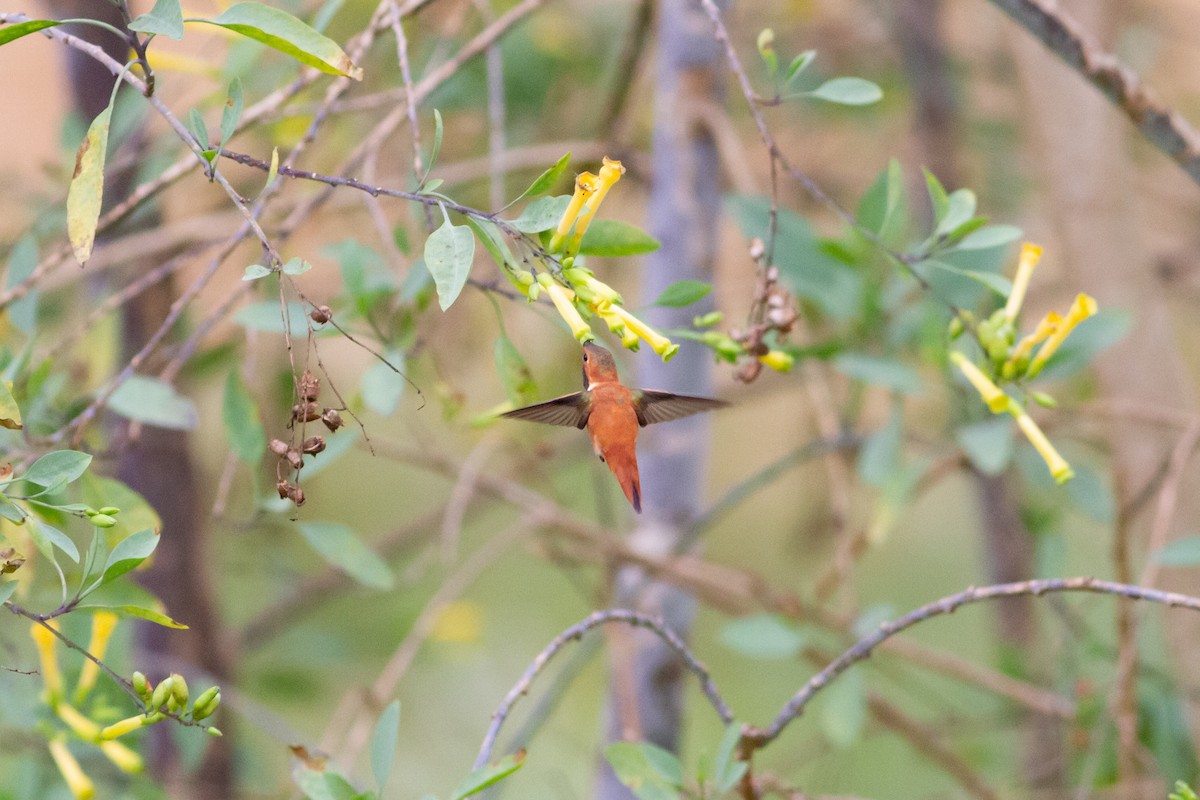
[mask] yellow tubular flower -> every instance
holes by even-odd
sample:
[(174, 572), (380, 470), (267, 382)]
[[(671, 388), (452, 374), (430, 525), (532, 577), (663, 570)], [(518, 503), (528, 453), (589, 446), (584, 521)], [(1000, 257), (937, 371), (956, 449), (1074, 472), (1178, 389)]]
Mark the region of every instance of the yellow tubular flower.
[(78, 800), (88, 800), (95, 797), (95, 786), (84, 772), (62, 738), (56, 738), (49, 742), (49, 751), (55, 763), (67, 784), (73, 796)]
[(1053, 332), (1039, 350), (1031, 363), (1027, 373), (1029, 377), (1035, 376), (1056, 351), (1071, 332), (1080, 322), (1097, 313), (1098, 307), (1096, 301), (1088, 295), (1081, 293), (1076, 298), (1066, 316), (1062, 319)]
[(994, 413), (1000, 413), (1009, 408), (1010, 398), (1001, 390), (972, 362), (960, 352), (952, 351), (949, 356), (951, 362), (955, 364), (980, 394), (988, 408)]
[(560, 252), (586, 201), (596, 190), (598, 183), (598, 177), (588, 171), (577, 175), (574, 193), (570, 202), (547, 248), (547, 252), (552, 253)]
[(581, 343), (588, 341), (594, 341), (595, 337), (589, 326), (582, 318), (572, 301), (572, 295), (568, 290), (557, 283), (548, 275), (543, 274), (538, 276), (540, 285), (550, 296), (559, 314), (567, 323), (576, 339)]
[(1033, 347), (1053, 334), (1062, 321), (1062, 317), (1054, 311), (1048, 313), (1038, 324), (1033, 333), (1023, 337), (1014, 349), (1007, 362), (1015, 364), (1018, 360), (1032, 351)]
[(77, 734), (86, 741), (94, 743), (99, 741), (101, 736), (101, 729), (99, 725), (67, 703), (59, 703), (55, 709), (56, 714)]
[(580, 242), (598, 208), (607, 192), (620, 178), (626, 170), (619, 161), (610, 160), (605, 156), (597, 181), (596, 190), (588, 199), (576, 222), (567, 250), (570, 254), (577, 251)]
[(144, 762), (140, 755), (123, 744), (115, 741), (105, 741), (100, 744), (100, 748), (106, 757), (119, 769), (128, 774), (138, 774), (143, 770)]
[(1068, 462), (1061, 456), (1038, 426), (1024, 410), (1014, 404), (1013, 412), (1019, 427), (1044, 460), (1057, 483), (1061, 484), (1071, 479), (1075, 475)]
[(115, 739), (134, 731), (138, 730), (149, 722), (149, 718), (142, 714), (139, 714), (119, 721), (104, 728), (100, 731), (100, 738), (103, 740), (110, 740)]
[(626, 328), (648, 343), (655, 352), (661, 356), (664, 362), (668, 361), (679, 351), (679, 346), (660, 334), (648, 325), (619, 305), (613, 305), (612, 310), (625, 324)]
[(776, 371), (785, 373), (790, 371), (794, 364), (794, 357), (786, 352), (777, 350), (773, 350), (765, 354), (758, 357), (758, 361)]
[(47, 694), (47, 701), (53, 708), (61, 700), (63, 692), (62, 676), (59, 667), (55, 650), (56, 636), (45, 626), (57, 627), (53, 620), (44, 624), (34, 623), (31, 628), (31, 636), (34, 641), (38, 651), (40, 663), (40, 668)]
[[(98, 660), (103, 660), (108, 645), (119, 618), (115, 613), (105, 611), (101, 611), (94, 614), (91, 637), (87, 650)], [(97, 663), (89, 659), (85, 660), (76, 687), (74, 701), (80, 704), (94, 686), (99, 673), (99, 667)]]
[(1023, 244), (1013, 285), (1005, 307), (1005, 316), (1011, 321), (1015, 320), (1023, 302), (1033, 270), (1040, 260), (1043, 251), (1040, 246), (1028, 242)]

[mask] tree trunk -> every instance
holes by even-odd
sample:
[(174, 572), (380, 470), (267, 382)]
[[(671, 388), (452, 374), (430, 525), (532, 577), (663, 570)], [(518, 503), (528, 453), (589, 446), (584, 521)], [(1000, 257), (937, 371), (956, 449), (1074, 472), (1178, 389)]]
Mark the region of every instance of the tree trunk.
[[(698, 4), (687, 0), (664, 0), (659, 9), (657, 75), (652, 159), (654, 168), (648, 215), (649, 229), (663, 244), (647, 261), (642, 291), (644, 302), (652, 302), (668, 284), (683, 279), (711, 281), (720, 207), (716, 146), (701, 120), (701, 109), (720, 100), (719, 80), (722, 55), (712, 35), (711, 22)], [(702, 415), (643, 430), (639, 451), (644, 513), (632, 536), (632, 545), (641, 551), (661, 553), (679, 549), (686, 524), (704, 504), (703, 484), (709, 437), (709, 419)], [(613, 650), (609, 737), (615, 740), (629, 734), (676, 752), (679, 747), (685, 671), (675, 655), (660, 640), (641, 631), (622, 631)], [(642, 571), (626, 567), (617, 574), (615, 594), (619, 604), (661, 617), (669, 628), (686, 638), (694, 616), (695, 600), (691, 595), (659, 581), (648, 580)], [(711, 354), (706, 348), (685, 344), (675, 358), (666, 366), (651, 352), (639, 353), (637, 379), (640, 386), (698, 395), (711, 395)], [(625, 800), (634, 796), (616, 780), (606, 762), (601, 765), (595, 796), (604, 800)], [(705, 311), (694, 306), (683, 309), (657, 309), (648, 315), (650, 323), (661, 327), (688, 326), (693, 315)]]

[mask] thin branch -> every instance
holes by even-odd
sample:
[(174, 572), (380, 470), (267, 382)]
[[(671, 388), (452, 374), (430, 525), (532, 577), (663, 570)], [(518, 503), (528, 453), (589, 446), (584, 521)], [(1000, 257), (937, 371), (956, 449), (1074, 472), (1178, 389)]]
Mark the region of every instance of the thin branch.
[(697, 676), (702, 690), (724, 724), (728, 725), (734, 720), (734, 716), (713, 681), (706, 667), (691, 652), (683, 641), (657, 618), (626, 609), (610, 609), (596, 612), (556, 636), (538, 655), (511, 689), (493, 715), (475, 763), (475, 768), (480, 768), (490, 760), (497, 735), (516, 702), (528, 693), (533, 681), (568, 643), (579, 640), (592, 629), (604, 624), (621, 623), (651, 631), (679, 655), (687, 669)]
[(790, 722), (800, 716), (812, 698), (835, 678), (854, 664), (870, 656), (876, 647), (899, 632), (931, 618), (951, 613), (965, 605), (998, 598), (1074, 591), (1107, 594), (1200, 611), (1200, 597), (1196, 597), (1086, 577), (1022, 581), (979, 588), (973, 587), (922, 606), (893, 621), (882, 624), (876, 632), (862, 639), (845, 651), (809, 680), (784, 706), (771, 724), (765, 728), (746, 727), (742, 738), (755, 750), (776, 739)]
[(1102, 48), (1099, 42), (1057, 4), (1039, 0), (989, 0), (992, 4), (1014, 20), (1093, 85), (1131, 120), (1143, 138), (1177, 163), (1196, 183), (1200, 183), (1200, 133), (1185, 119), (1163, 103), (1140, 79), (1136, 73)]

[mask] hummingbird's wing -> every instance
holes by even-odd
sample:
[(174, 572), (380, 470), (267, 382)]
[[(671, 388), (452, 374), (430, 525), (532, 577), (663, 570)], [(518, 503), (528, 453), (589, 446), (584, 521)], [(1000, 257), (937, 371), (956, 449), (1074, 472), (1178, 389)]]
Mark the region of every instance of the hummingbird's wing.
[(636, 395), (635, 406), (639, 423), (643, 426), (677, 419), (698, 413), (728, 406), (727, 402), (715, 399), (683, 395), (653, 390), (640, 390)]
[(520, 408), (502, 414), (500, 416), (555, 425), (571, 426), (583, 429), (586, 425), (591, 408), (591, 398), (589, 393), (579, 392)]

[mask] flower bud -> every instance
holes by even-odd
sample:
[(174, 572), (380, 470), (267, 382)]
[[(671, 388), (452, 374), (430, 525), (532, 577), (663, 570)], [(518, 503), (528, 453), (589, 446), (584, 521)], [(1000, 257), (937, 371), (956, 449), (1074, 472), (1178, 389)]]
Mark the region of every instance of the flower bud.
[(95, 526), (99, 528), (110, 528), (116, 526), (116, 520), (112, 517), (106, 514), (98, 513), (91, 517), (89, 521)]
[(149, 706), (150, 710), (157, 710), (172, 697), (173, 687), (173, 678), (169, 676), (159, 683), (153, 691)]

